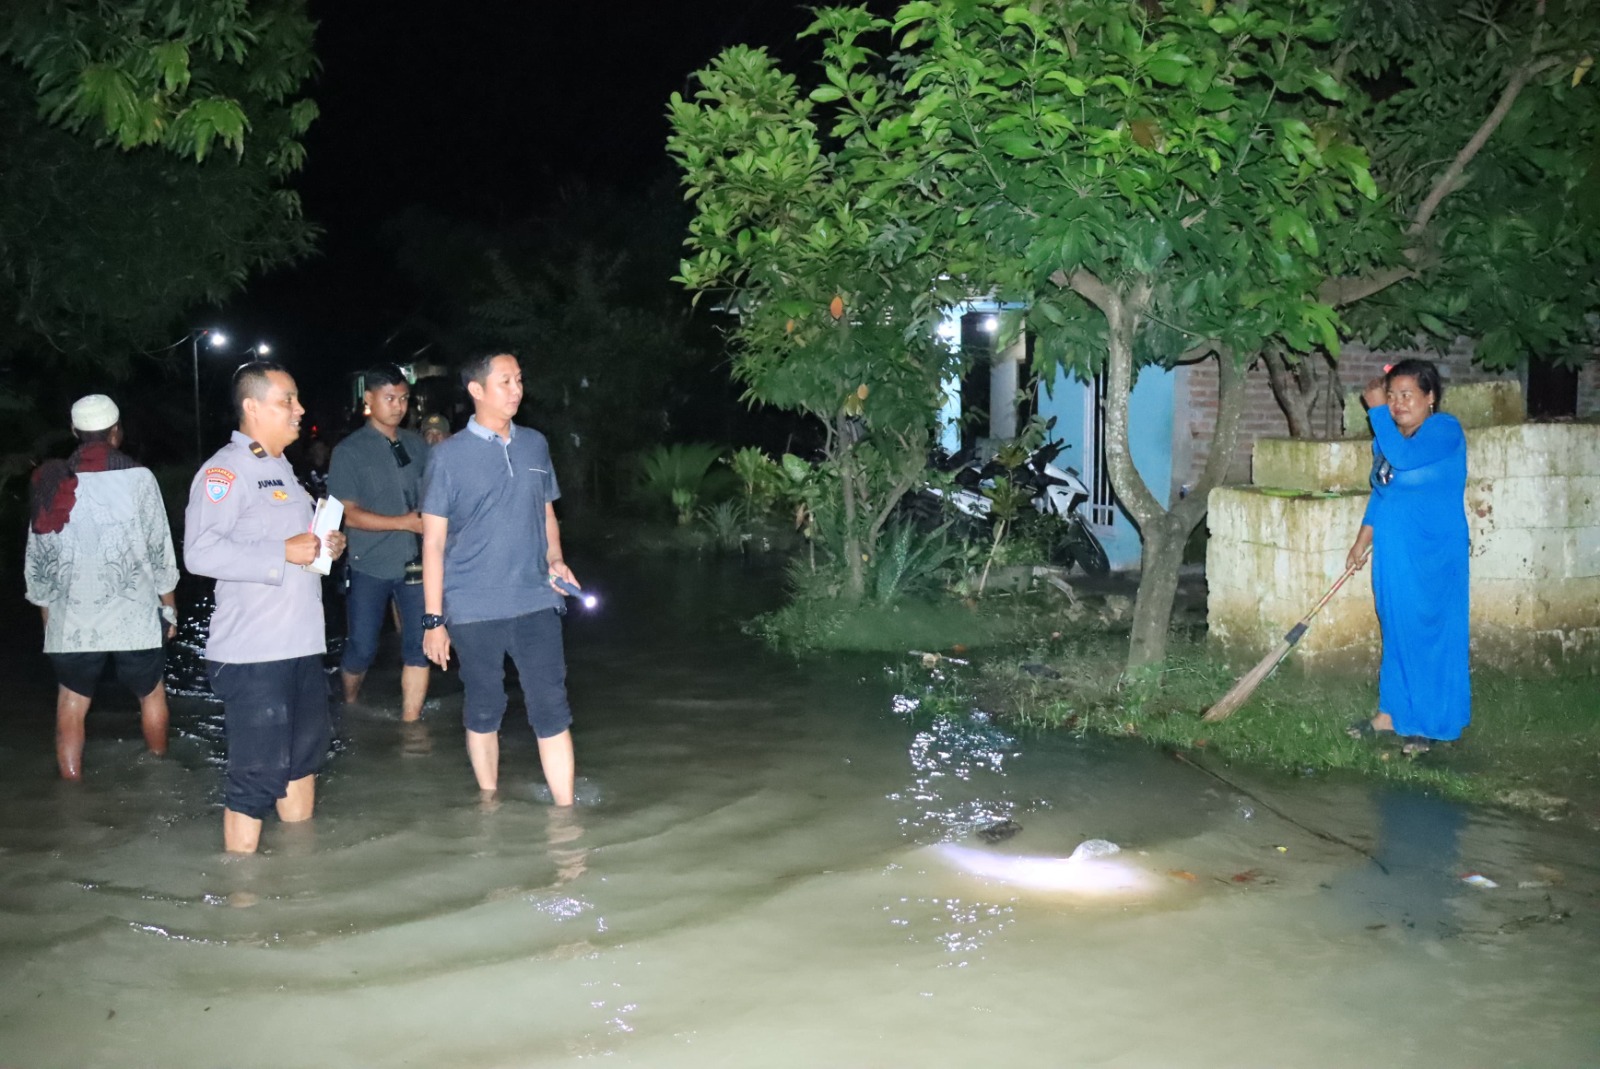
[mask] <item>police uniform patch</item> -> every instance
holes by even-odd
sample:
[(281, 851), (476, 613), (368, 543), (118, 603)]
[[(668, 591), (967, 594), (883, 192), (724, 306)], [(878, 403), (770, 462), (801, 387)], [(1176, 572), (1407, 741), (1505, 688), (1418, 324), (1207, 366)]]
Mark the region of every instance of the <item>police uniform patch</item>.
[(214, 503), (220, 502), (227, 496), (236, 477), (234, 473), (227, 469), (218, 467), (206, 469), (205, 476), (204, 489), (206, 497)]
[(287, 500), (289, 496), (287, 492), (283, 490), (275, 490), (272, 492), (272, 496), (275, 500), (282, 501)]

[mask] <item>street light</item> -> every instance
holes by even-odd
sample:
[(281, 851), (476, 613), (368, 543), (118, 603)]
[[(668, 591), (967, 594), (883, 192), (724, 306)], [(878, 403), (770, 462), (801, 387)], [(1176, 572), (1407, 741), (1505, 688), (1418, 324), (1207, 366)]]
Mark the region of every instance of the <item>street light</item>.
[(202, 433), (198, 349), (201, 338), (205, 338), (213, 349), (220, 349), (227, 345), (227, 335), (221, 331), (208, 328), (191, 331), (194, 418), (196, 445), (196, 466), (204, 460)]

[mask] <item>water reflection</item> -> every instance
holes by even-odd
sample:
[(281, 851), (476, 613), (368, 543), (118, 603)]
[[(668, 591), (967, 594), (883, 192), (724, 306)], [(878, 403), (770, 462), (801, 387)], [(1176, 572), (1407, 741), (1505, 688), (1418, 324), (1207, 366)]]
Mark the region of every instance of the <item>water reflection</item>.
[[(899, 822), (917, 841), (935, 841), (965, 837), (978, 829), (1010, 819), (1018, 806), (1014, 800), (1004, 797), (1007, 762), (1020, 754), (1016, 737), (994, 726), (987, 715), (975, 710), (964, 718), (942, 713), (914, 734), (908, 751), (913, 777), (906, 789), (889, 793), (889, 801), (911, 803)], [(905, 700), (897, 695), (894, 706), (898, 712)]]
[(1366, 916), (1370, 931), (1386, 926), (1421, 936), (1446, 937), (1458, 934), (1462, 928), (1453, 903), (1468, 888), (1461, 880), (1460, 837), (1468, 822), (1466, 807), (1417, 792), (1381, 791), (1375, 796), (1376, 842), (1371, 863), (1331, 881), (1336, 894), (1353, 898)]

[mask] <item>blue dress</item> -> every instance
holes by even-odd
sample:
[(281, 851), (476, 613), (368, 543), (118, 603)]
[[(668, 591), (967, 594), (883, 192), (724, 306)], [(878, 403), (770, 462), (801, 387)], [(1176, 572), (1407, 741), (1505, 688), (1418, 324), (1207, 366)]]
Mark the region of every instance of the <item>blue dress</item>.
[(1409, 439), (1400, 432), (1387, 408), (1378, 405), (1367, 413), (1374, 433), (1372, 491), (1362, 524), (1373, 527), (1373, 586), (1382, 639), (1378, 710), (1391, 716), (1397, 733), (1439, 740), (1456, 740), (1469, 721), (1471, 700), (1469, 669), (1469, 536), (1465, 513), (1466, 441), (1459, 421), (1447, 414), (1432, 414)]

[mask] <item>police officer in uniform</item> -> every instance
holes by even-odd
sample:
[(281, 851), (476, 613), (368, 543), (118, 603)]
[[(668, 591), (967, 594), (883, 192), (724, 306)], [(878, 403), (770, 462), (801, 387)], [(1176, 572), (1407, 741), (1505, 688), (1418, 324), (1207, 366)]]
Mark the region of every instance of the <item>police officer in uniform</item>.
[[(234, 377), (234, 403), (240, 426), (226, 445), (206, 461), (192, 482), (185, 516), (184, 561), (190, 572), (216, 579), (215, 606), (205, 653), (212, 689), (224, 702), (227, 758), (224, 798), (224, 843), (228, 852), (253, 853), (258, 848), (263, 818), (274, 809), (285, 822), (308, 820), (315, 809), (315, 776), (324, 760), (332, 734), (327, 686), (321, 663), (326, 648), (320, 574), (306, 569), (322, 548), (311, 532), (314, 502), (301, 486), (283, 452), (298, 436), (304, 412), (293, 377), (277, 362), (253, 362), (240, 367)], [(327, 551), (336, 559), (346, 548), (342, 532), (327, 535)]]

